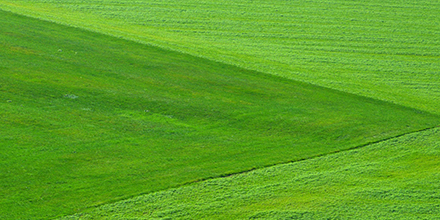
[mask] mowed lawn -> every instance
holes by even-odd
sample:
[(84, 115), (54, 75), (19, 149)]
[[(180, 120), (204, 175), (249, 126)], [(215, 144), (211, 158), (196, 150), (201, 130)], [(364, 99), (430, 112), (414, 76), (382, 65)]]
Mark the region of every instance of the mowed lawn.
[(76, 213), (90, 207), (146, 193), (180, 186), (187, 183), (285, 162), (300, 160), (355, 147), (401, 134), (435, 126), (440, 123), (439, 117), (422, 111), (251, 71), (125, 40), (0, 11), (0, 195), (0, 219), (44, 219)]
[(364, 1), (330, 0), (293, 1), (277, 0), (231, 0), (227, 1), (207, 0), (181, 0), (177, 1), (161, 0), (71, 0), (67, 1), (51, 0), (0, 0), (0, 8), (65, 24), (86, 28), (91, 30), (135, 40), (235, 65), (352, 93), (388, 101), (440, 114), (440, 15), (440, 0), (372, 0)]
[(73, 216), (69, 216), (61, 219), (206, 219), (363, 219), (440, 219), (440, 213), (440, 128), (405, 136), (354, 150), (294, 163), (256, 170), (245, 174), (211, 180), (187, 186), (149, 194), (96, 208)]

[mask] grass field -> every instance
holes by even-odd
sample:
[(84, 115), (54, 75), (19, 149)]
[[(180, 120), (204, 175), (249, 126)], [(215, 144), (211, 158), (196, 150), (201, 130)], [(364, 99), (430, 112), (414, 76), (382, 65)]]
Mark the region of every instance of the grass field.
[(405, 136), (363, 148), (290, 164), (275, 166), (225, 178), (210, 180), (192, 185), (150, 194), (100, 207), (87, 212), (63, 218), (64, 219), (403, 219), (438, 219), (440, 215), (440, 143), (439, 139), (440, 129), (431, 130)]
[(226, 2), (210, 0), (183, 0), (179, 1), (159, 0), (92, 0), (88, 1), (78, 0), (61, 1), (55, 0), (0, 0), (0, 8), (74, 26), (83, 27), (91, 30), (139, 41), (251, 69), (283, 76), (289, 78), (396, 103), (440, 114), (440, 62), (440, 15), (440, 2), (432, 0), (413, 1), (409, 0), (385, 0), (351, 1), (336, 0), (288, 1), (281, 0), (263, 1), (234, 0)]
[(1, 87), (1, 146), (2, 164), (1, 169), (2, 211), (2, 218), (45, 218), (77, 212), (85, 208), (143, 193), (174, 187), (190, 182), (285, 162), (297, 160), (350, 148), (404, 133), (437, 125), (440, 121), (438, 117), (417, 110), (271, 76), (115, 38), (2, 12), (0, 21), (2, 62)]
[[(79, 213), (71, 218), (220, 218), (375, 218), (402, 219), (439, 217), (438, 158), (440, 111), (440, 80), (439, 3), (434, 1), (287, 1), (231, 1), (226, 4), (215, 1), (77, 0), (0, 0), (0, 199), (0, 219), (48, 219)], [(217, 180), (199, 181), (257, 169), (256, 171)], [(267, 168), (272, 165), (300, 160), (300, 162)], [(111, 204), (141, 194), (147, 195)], [(200, 210), (189, 214), (189, 209)]]

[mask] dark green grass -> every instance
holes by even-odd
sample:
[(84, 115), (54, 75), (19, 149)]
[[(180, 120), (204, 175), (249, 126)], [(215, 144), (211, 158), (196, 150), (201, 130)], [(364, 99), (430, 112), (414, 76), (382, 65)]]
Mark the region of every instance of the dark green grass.
[(99, 207), (74, 216), (70, 216), (62, 219), (260, 219), (398, 219), (440, 219), (440, 128), (407, 135), (363, 148), (290, 164), (275, 166), (225, 178), (221, 178), (178, 188), (150, 194)]
[(0, 219), (44, 219), (78, 212), (86, 208), (141, 194), (165, 189), (200, 180), (284, 162), (293, 161), (350, 148), (396, 135), (437, 125), (440, 121), (439, 117), (424, 112), (391, 104), (242, 69), (99, 34), (19, 16), (5, 12), (0, 12), (0, 193)]
[(231, 0), (227, 1), (209, 0), (181, 0), (177, 1), (163, 0), (71, 0), (67, 1), (53, 0), (0, 0), (0, 8), (53, 21), (139, 41), (256, 70), (352, 93), (392, 102), (435, 113), (440, 113), (440, 18), (440, 0), (374, 0), (362, 1), (340, 0), (298, 0), (294, 1), (278, 0)]

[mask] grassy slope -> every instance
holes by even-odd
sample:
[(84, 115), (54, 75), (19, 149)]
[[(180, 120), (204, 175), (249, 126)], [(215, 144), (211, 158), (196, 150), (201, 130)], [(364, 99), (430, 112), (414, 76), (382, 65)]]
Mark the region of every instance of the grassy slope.
[(88, 1), (76, 0), (63, 1), (53, 0), (0, 0), (0, 7), (17, 12), (71, 25), (78, 26), (169, 48), (252, 69), (275, 74), (353, 93), (390, 101), (428, 111), (440, 113), (440, 38), (440, 30), (439, 1), (433, 0), (414, 1), (410, 0), (371, 0), (367, 1), (319, 0), (308, 1), (260, 0), (234, 0), (225, 2), (210, 0), (182, 0), (178, 1), (162, 0), (143, 0), (139, 1), (125, 0), (92, 0)]
[(103, 206), (65, 219), (232, 219), (436, 219), (440, 218), (440, 143), (439, 138), (440, 128), (434, 129), (404, 136), (362, 148), (290, 164), (275, 166), (225, 178), (210, 180), (178, 188), (150, 194)]
[(402, 133), (436, 125), (440, 122), (438, 117), (412, 109), (279, 78), (115, 38), (6, 13), (1, 11), (0, 28), (0, 105), (1, 195), (0, 206), (2, 219), (45, 218), (81, 211), (85, 208), (138, 194), (167, 188), (202, 179), (341, 150)]

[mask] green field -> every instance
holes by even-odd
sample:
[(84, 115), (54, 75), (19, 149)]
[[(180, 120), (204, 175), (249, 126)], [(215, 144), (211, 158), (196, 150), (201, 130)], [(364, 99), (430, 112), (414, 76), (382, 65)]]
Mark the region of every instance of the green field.
[(210, 180), (192, 185), (150, 194), (100, 207), (87, 212), (67, 217), (62, 219), (209, 219), (403, 219), (438, 219), (440, 215), (440, 142), (440, 128), (405, 136), (363, 148), (285, 165), (279, 165), (225, 178)]
[(432, 0), (413, 1), (409, 0), (373, 0), (365, 1), (331, 0), (292, 1), (278, 0), (233, 0), (225, 2), (210, 0), (182, 0), (178, 1), (162, 0), (70, 0), (66, 1), (52, 0), (0, 0), (0, 8), (53, 21), (159, 46), (251, 69), (283, 76), (289, 78), (417, 108), (433, 112), (440, 113), (440, 37), (440, 2)]
[(66, 218), (146, 218), (235, 219), (337, 218), (439, 219), (439, 197), (440, 53), (440, 3), (433, 1), (283, 1), (253, 1), (235, 0), (228, 2), (185, 0), (181, 1), (75, 0), (0, 0), (0, 203), (0, 219), (49, 219), (80, 213)]

